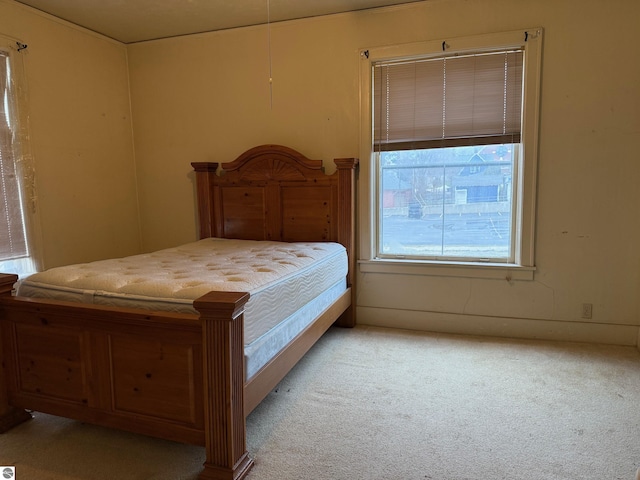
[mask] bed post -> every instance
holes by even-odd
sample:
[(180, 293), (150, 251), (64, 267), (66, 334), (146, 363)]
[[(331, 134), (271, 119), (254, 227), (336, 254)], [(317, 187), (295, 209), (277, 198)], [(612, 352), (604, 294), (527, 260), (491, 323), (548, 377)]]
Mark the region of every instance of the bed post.
[(253, 465), (253, 461), (249, 456), (246, 447), (246, 424), (244, 410), (244, 362), (243, 317), (245, 305), (249, 298), (249, 293), (223, 292), (211, 292), (194, 301), (194, 307), (200, 312), (203, 334), (203, 387), (205, 412), (205, 436), (206, 458), (203, 471), (198, 480), (240, 480), (247, 474)]
[(347, 285), (351, 288), (352, 296), (351, 304), (338, 320), (336, 324), (342, 327), (352, 327), (356, 325), (355, 312), (356, 303), (355, 288), (355, 278), (356, 274), (355, 269), (356, 264), (355, 239), (355, 176), (358, 159), (354, 158), (338, 158), (334, 160), (337, 168), (338, 180), (338, 203), (339, 207), (338, 228), (338, 241), (346, 247), (348, 258), (348, 268)]
[(195, 162), (191, 164), (196, 174), (197, 202), (199, 225), (199, 238), (202, 239), (214, 236), (218, 227), (214, 224), (215, 221), (213, 199), (213, 189), (214, 181), (209, 177), (215, 176), (219, 164), (215, 162)]
[[(5, 372), (5, 366), (3, 333), (4, 327), (2, 323), (2, 305), (0, 305), (0, 378), (0, 433), (4, 433), (15, 426), (33, 417), (24, 410), (10, 406), (8, 401), (7, 384), (7, 380)], [(0, 274), (0, 298), (11, 297), (13, 286), (18, 279), (17, 275), (7, 274)]]

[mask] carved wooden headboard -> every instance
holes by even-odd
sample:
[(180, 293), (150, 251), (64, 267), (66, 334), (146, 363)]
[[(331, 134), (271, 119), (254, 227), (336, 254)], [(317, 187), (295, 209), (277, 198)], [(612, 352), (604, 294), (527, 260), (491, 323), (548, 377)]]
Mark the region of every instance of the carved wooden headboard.
[(349, 258), (349, 284), (354, 274), (355, 244), (355, 172), (358, 160), (354, 158), (334, 159), (337, 169), (331, 176), (324, 173), (321, 160), (311, 160), (293, 149), (277, 145), (263, 145), (248, 150), (233, 161), (221, 164), (221, 172), (217, 172), (219, 164), (206, 162), (191, 163), (196, 173), (200, 238), (214, 237), (294, 242), (299, 241), (328, 241), (339, 242), (346, 247)]

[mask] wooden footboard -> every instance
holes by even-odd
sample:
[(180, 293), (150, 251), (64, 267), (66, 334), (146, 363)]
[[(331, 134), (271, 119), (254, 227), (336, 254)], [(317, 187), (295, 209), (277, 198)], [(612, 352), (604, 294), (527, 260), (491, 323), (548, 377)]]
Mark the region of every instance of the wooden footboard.
[(5, 430), (29, 417), (25, 410), (34, 410), (106, 426), (181, 442), (205, 445), (206, 459), (201, 479), (241, 478), (252, 464), (246, 449), (244, 404), (243, 311), (249, 295), (244, 293), (213, 292), (194, 302), (201, 315), (173, 314), (29, 299), (8, 295), (16, 276), (2, 275), (0, 287), (4, 293), (0, 299), (3, 366), (0, 399), (0, 424)]
[(193, 303), (201, 315), (171, 314), (14, 297), (10, 294), (16, 275), (0, 275), (0, 345), (3, 367), (0, 371), (0, 433), (29, 418), (28, 409), (180, 442), (205, 445), (206, 459), (200, 479), (240, 479), (249, 471), (253, 463), (247, 452), (245, 422), (246, 416), (277, 384), (317, 340), (350, 305), (352, 293), (348, 290), (312, 324), (248, 382), (245, 382), (243, 351), (243, 312), (250, 295), (245, 293), (211, 292)]

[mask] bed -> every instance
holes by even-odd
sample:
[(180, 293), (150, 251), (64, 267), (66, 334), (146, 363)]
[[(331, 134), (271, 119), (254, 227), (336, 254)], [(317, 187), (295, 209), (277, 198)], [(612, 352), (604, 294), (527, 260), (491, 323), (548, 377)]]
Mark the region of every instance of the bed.
[[(335, 159), (335, 173), (325, 174), (320, 160), (311, 160), (291, 148), (277, 145), (264, 145), (248, 150), (233, 161), (221, 164), (209, 162), (193, 163), (200, 240), (162, 253), (177, 256), (180, 249), (189, 250), (191, 265), (200, 265), (212, 258), (197, 256), (213, 245), (226, 249), (267, 247), (266, 260), (281, 259), (284, 266), (328, 249), (333, 259), (323, 267), (325, 272), (339, 271), (342, 279), (328, 278), (321, 302), (304, 300), (302, 306), (289, 303), (306, 295), (295, 289), (269, 302), (287, 308), (281, 316), (287, 320), (304, 309), (301, 321), (276, 343), (263, 331), (245, 332), (245, 315), (258, 323), (272, 319), (272, 312), (263, 305), (251, 306), (276, 282), (272, 279), (256, 289), (251, 282), (260, 275), (229, 266), (223, 274), (242, 287), (205, 290), (194, 278), (196, 267), (181, 269), (192, 276), (165, 279), (164, 300), (174, 281), (189, 289), (192, 297), (177, 295), (168, 307), (149, 300), (146, 291), (133, 289), (123, 303), (97, 286), (88, 297), (86, 285), (60, 288), (64, 296), (37, 292), (40, 282), (21, 281), (13, 274), (0, 274), (0, 433), (30, 418), (28, 411), (37, 411), (205, 447), (206, 459), (199, 479), (242, 479), (254, 464), (246, 449), (245, 419), (332, 324), (348, 327), (355, 325), (353, 296), (355, 177), (358, 160), (351, 158)], [(321, 274), (304, 265), (305, 276), (296, 288), (320, 283)], [(240, 256), (235, 249), (225, 257), (241, 257), (240, 264), (263, 254), (253, 250)], [(131, 289), (143, 278), (138, 266), (127, 265), (136, 280), (124, 282)], [(155, 272), (167, 272), (162, 260), (156, 257)], [(252, 261), (254, 268), (268, 270), (269, 263)], [(111, 278), (125, 277), (121, 270), (115, 270)], [(321, 297), (312, 291), (305, 298)], [(264, 344), (270, 345), (270, 353), (265, 355)], [(303, 250), (289, 250), (295, 244)]]

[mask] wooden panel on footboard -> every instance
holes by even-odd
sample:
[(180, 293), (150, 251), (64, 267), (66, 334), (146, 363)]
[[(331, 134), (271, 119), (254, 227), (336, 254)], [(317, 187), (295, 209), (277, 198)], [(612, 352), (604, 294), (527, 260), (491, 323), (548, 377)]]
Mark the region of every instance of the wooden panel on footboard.
[(2, 311), (0, 326), (4, 367), (3, 383), (9, 404), (15, 407), (38, 411), (186, 443), (204, 444), (203, 385), (203, 368), (201, 322), (196, 315), (168, 314), (58, 302), (6, 297), (0, 300)]

